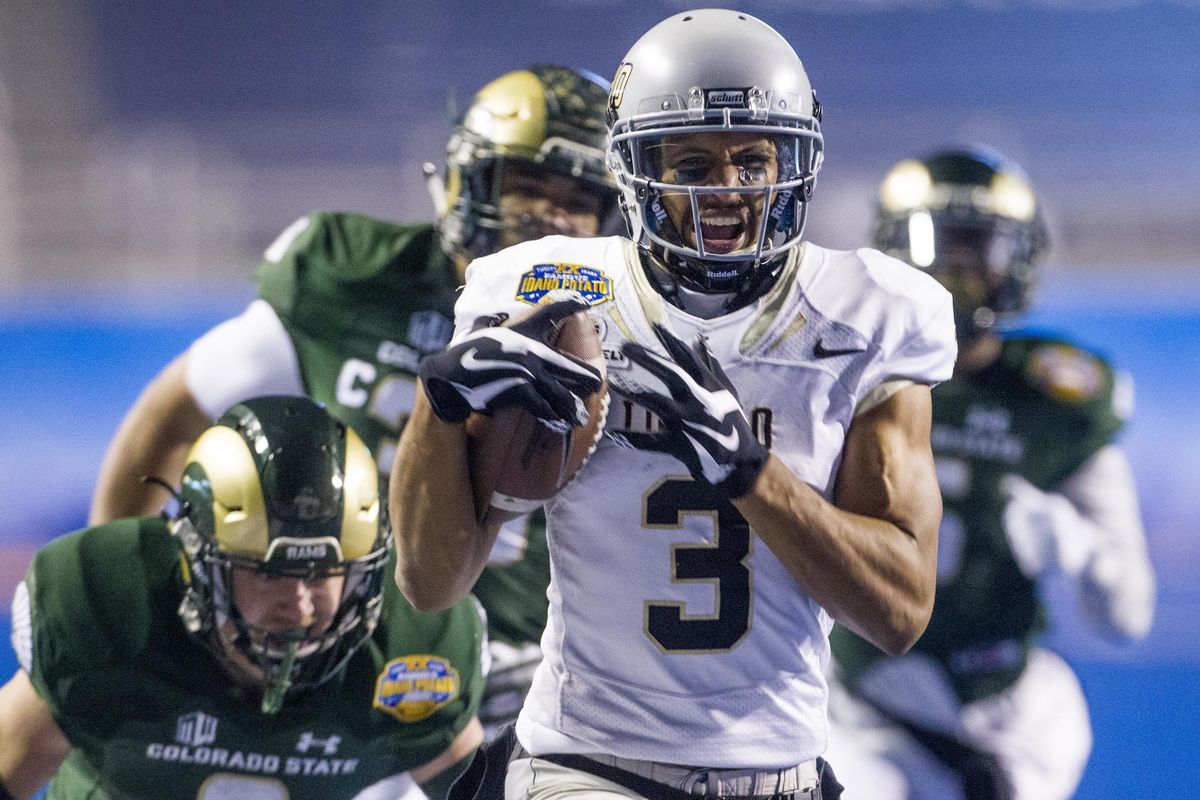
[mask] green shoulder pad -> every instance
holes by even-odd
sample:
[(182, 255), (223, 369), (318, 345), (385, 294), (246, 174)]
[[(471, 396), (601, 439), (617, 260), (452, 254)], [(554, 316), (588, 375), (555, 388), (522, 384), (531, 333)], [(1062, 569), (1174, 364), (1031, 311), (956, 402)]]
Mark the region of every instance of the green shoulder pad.
[(161, 518), (151, 517), (121, 520), (59, 537), (38, 552), (26, 577), (31, 600), (34, 648), (31, 678), (56, 712), (72, 698), (72, 688), (85, 682), (80, 678), (136, 658), (144, 649), (159, 617), (175, 614), (179, 591), (175, 581), (178, 551)]
[(1115, 372), (1111, 364), (1098, 353), (1065, 339), (1048, 336), (1022, 336), (1006, 340), (1003, 358), (1012, 368), (1051, 414), (1064, 419), (1072, 435), (1085, 451), (1093, 451), (1112, 441), (1123, 427), (1132, 406), (1132, 385), (1128, 376)]
[[(384, 616), (374, 638), (388, 664), (399, 665), (402, 672), (408, 672), (427, 657), (430, 664), (441, 663), (454, 674), (453, 698), (443, 697), (438, 700), (463, 724), (476, 713), (482, 696), (484, 677), (482, 667), (483, 652), (486, 645), (485, 624), (477, 600), (469, 595), (449, 609), (433, 612), (420, 612), (410, 605), (393, 581), (388, 581), (384, 590)], [(423, 698), (411, 705), (406, 698), (387, 697), (386, 679), (376, 680), (375, 707), (405, 722), (414, 722), (424, 719), (437, 709), (426, 706)], [(387, 672), (386, 665), (380, 676)]]
[(453, 282), (453, 270), (438, 245), (433, 227), (427, 224), (405, 225), (381, 221), (357, 214), (315, 212), (295, 222), (267, 249), (257, 274), (259, 295), (285, 319), (390, 293), (400, 293), (415, 282), (436, 285)]

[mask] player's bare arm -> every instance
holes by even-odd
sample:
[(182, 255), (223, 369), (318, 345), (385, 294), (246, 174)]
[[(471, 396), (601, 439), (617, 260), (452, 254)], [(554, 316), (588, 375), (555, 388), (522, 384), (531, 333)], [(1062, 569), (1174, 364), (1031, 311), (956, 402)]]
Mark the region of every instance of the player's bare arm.
[(89, 516), (89, 524), (94, 525), (125, 517), (155, 514), (168, 497), (164, 488), (142, 481), (143, 476), (155, 476), (174, 483), (182, 471), (190, 446), (211, 421), (198, 406), (186, 383), (187, 357), (186, 353), (174, 358), (145, 389), (123, 420), (105, 455), (99, 474)]
[(661, 325), (655, 331), (669, 358), (636, 344), (625, 344), (623, 353), (646, 372), (613, 377), (613, 386), (659, 416), (666, 430), (653, 439), (657, 447), (680, 458), (695, 478), (706, 482), (732, 502), (803, 589), (834, 616), (889, 653), (908, 650), (923, 631), (931, 614), (936, 576), (936, 542), (942, 507), (930, 446), (930, 394), (928, 385), (910, 384), (855, 419), (850, 428), (836, 481), (834, 503), (828, 502), (755, 439), (733, 386), (702, 338), (691, 348)]
[(499, 527), (487, 531), (476, 521), (467, 458), (467, 435), (465, 425), (445, 422), (435, 414), (423, 391), (417, 393), (413, 411), (399, 443), (389, 488), (391, 521), (396, 547), (396, 581), (409, 602), (422, 611), (448, 608), (467, 594), (482, 572)]
[(447, 749), (432, 760), (411, 770), (410, 774), (414, 782), (418, 784), (425, 783), (459, 762), (476, 750), (483, 741), (484, 736), (483, 727), (477, 718), (473, 718), (455, 738)]
[(440, 353), (426, 358), (419, 368), (422, 388), (399, 445), (389, 491), (397, 553), (397, 583), (411, 603), (421, 610), (444, 609), (463, 597), (479, 578), (499, 529), (498, 525), (485, 529), (475, 517), (465, 423), (471, 413), (489, 414), (508, 406), (520, 406), (541, 419), (569, 425), (582, 424), (587, 413), (581, 398), (596, 391), (602, 381), (597, 369), (556, 351), (545, 343), (545, 336), (556, 323), (586, 308), (586, 302), (575, 298), (547, 304), (511, 327), (480, 327)]
[(809, 595), (839, 620), (885, 651), (896, 654), (908, 649), (924, 630), (932, 610), (936, 577), (937, 531), (941, 516), (941, 501), (930, 449), (930, 391), (926, 385), (910, 385), (879, 405), (856, 418), (849, 431), (831, 505), (776, 458), (770, 457), (750, 492), (731, 501)]
[(49, 705), (37, 692), (25, 671), (19, 669), (7, 684), (0, 689), (0, 780), (14, 798), (26, 800), (50, 780), (66, 757), (70, 749), (70, 744), (53, 718)]

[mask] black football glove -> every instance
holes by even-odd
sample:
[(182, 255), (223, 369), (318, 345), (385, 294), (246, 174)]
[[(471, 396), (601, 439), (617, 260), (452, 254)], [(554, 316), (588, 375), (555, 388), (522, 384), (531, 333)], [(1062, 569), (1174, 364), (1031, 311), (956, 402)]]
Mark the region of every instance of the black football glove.
[(717, 360), (711, 355), (703, 338), (699, 338), (693, 350), (659, 324), (654, 329), (670, 356), (668, 360), (636, 343), (626, 342), (621, 349), (629, 360), (649, 373), (650, 380), (639, 379), (633, 372), (609, 372), (609, 382), (618, 392), (657, 415), (666, 429), (663, 433), (626, 437), (634, 446), (647, 447), (669, 453), (682, 461), (694, 478), (707, 482), (728, 498), (740, 497), (750, 490), (767, 461), (768, 451), (754, 436), (734, 389)]
[(472, 411), (489, 414), (507, 406), (519, 405), (553, 427), (585, 425), (588, 415), (582, 398), (595, 392), (601, 384), (600, 372), (594, 367), (558, 352), (547, 344), (557, 324), (567, 317), (588, 307), (586, 301), (572, 298), (548, 304), (539, 308), (529, 317), (509, 327), (490, 326), (476, 328), (459, 342), (422, 360), (419, 367), (419, 375), (435, 414), (445, 422), (462, 423)]

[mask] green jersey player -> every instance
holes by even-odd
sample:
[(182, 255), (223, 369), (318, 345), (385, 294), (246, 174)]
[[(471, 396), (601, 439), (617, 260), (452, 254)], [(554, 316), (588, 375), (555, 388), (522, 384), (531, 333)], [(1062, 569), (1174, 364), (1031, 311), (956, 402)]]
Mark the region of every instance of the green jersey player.
[(1091, 735), (1085, 701), (1075, 676), (1062, 658), (1036, 644), (1048, 611), (1043, 599), (1051, 582), (1060, 588), (1047, 596), (1075, 596), (1091, 624), (1114, 639), (1136, 639), (1147, 633), (1152, 615), (1154, 590), (1129, 467), (1115, 441), (1130, 406), (1130, 386), (1102, 357), (1054, 335), (996, 332), (997, 322), (1027, 309), (1046, 238), (1036, 199), (1023, 172), (993, 152), (981, 148), (945, 151), (895, 165), (882, 185), (875, 246), (934, 274), (953, 294), (960, 347), (954, 378), (934, 389), (932, 441), (945, 510), (939, 536), (939, 581), (931, 624), (909, 654), (893, 660), (843, 628), (832, 635), (838, 675), (848, 693), (831, 705), (832, 747), (839, 765), (848, 765), (846, 787), (880, 798), (1067, 798), (1074, 792), (1090, 751)]
[[(314, 213), (295, 222), (268, 249), (258, 273), (258, 298), (239, 316), (211, 330), (174, 361), (147, 388), (121, 426), (102, 466), (92, 509), (92, 523), (156, 510), (165, 497), (139, 479), (146, 475), (170, 478), (179, 474), (183, 454), (214, 414), (242, 398), (265, 394), (308, 394), (361, 434), (383, 471), (392, 465), (396, 439), (412, 408), (418, 360), (447, 343), (452, 330), (452, 305), (469, 259), (543, 234), (595, 235), (615, 210), (615, 186), (603, 163), (605, 83), (585, 72), (537, 64), (502, 76), (479, 91), (448, 142), (444, 178), (429, 176), (439, 214), (438, 224), (401, 225), (346, 213)], [(541, 512), (507, 527), (474, 591), (487, 610), (494, 660), (483, 716), (486, 725), (515, 716), (539, 655), (538, 642), (545, 624), (549, 570)]]
[(50, 779), (49, 798), (153, 798), (215, 800), (222, 798), (423, 798), (417, 785), (463, 759), (483, 738), (475, 715), (483, 689), (483, 620), (473, 600), (435, 614), (418, 614), (392, 585), (389, 540), (373, 458), (355, 433), (305, 397), (267, 397), (236, 405), (200, 436), (188, 455), (177, 516), (126, 518), (61, 537), (38, 552), (14, 600), (14, 641), (21, 669), (0, 692), (0, 795), (26, 798)]

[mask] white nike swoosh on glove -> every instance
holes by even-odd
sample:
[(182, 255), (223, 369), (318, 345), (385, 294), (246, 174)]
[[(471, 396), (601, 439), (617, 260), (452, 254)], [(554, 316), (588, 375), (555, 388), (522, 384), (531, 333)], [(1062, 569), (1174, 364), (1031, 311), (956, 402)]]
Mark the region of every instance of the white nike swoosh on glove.
[(733, 428), (729, 434), (721, 434), (711, 428), (685, 420), (684, 423), (690, 427), (704, 434), (718, 443), (721, 447), (730, 452), (735, 452), (739, 445), (740, 437), (737, 429)]
[(497, 360), (476, 358), (477, 348), (472, 348), (461, 357), (460, 363), (463, 368), (472, 371), (485, 371), (495, 369), (502, 369), (510, 371), (518, 371), (532, 378), (532, 373), (521, 365), (507, 360)]
[(515, 376), (491, 381), (478, 387), (472, 387), (454, 383), (452, 384), (473, 410), (480, 411), (485, 410), (495, 397), (512, 388), (527, 383), (523, 378)]
[(726, 478), (734, 468), (732, 464), (719, 464), (713, 457), (710, 452), (688, 433), (684, 430), (683, 435), (688, 438), (697, 454), (706, 480), (715, 485)]
[(595, 371), (577, 364), (571, 359), (543, 343), (525, 336), (510, 329), (502, 328), (489, 328), (479, 332), (481, 338), (486, 337), (498, 343), (504, 352), (532, 355), (549, 364), (584, 377), (596, 377)]

